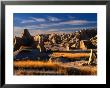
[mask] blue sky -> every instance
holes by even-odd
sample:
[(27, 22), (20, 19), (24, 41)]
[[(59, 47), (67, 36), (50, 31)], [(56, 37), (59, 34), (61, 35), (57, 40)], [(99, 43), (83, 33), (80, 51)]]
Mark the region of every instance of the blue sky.
[(36, 31), (41, 33), (45, 32), (43, 33), (48, 32), (72, 32), (80, 29), (87, 28), (96, 28), (97, 26), (97, 14), (95, 13), (14, 13), (13, 18), (14, 16), (13, 22), (14, 26), (14, 30), (21, 30), (25, 28), (26, 28), (30, 30), (36, 30)]

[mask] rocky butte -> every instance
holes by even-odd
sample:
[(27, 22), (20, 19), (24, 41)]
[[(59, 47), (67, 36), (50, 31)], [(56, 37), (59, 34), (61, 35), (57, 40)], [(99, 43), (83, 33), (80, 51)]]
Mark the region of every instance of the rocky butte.
[(66, 33), (60, 34), (53, 33), (49, 34), (39, 34), (39, 36), (36, 32), (37, 35), (32, 36), (29, 32), (28, 29), (24, 29), (24, 32), (23, 32), (21, 37), (16, 37), (15, 35), (14, 40), (14, 58), (16, 59), (20, 59), (18, 58), (23, 59), (21, 58), (30, 59), (28, 58), (34, 59), (38, 59), (40, 57), (44, 58), (44, 57), (48, 58), (49, 56), (48, 57), (48, 52), (50, 53), (56, 51), (60, 52), (64, 51), (68, 52), (69, 51), (80, 50), (97, 49), (97, 30), (95, 29), (86, 29), (86, 30), (84, 29), (76, 32), (65, 34)]

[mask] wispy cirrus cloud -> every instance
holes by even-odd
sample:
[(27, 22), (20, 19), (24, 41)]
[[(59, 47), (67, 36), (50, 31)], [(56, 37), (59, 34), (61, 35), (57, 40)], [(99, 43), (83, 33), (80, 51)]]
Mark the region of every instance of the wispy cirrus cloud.
[(21, 35), (21, 30), (22, 32), (24, 28), (28, 29), (31, 34), (42, 33), (50, 33), (54, 32), (61, 33), (66, 32), (64, 33), (76, 31), (83, 29), (92, 28), (94, 27), (95, 29), (97, 26), (97, 16), (94, 12), (94, 14), (89, 13), (91, 14), (84, 13), (86, 14), (82, 13), (84, 14), (78, 13), (36, 13), (32, 14), (24, 13), (17, 14), (19, 13), (15, 14), (14, 15), (14, 23), (13, 21), (14, 27), (14, 33), (19, 35), (20, 33)]
[(82, 20), (70, 20), (66, 21), (60, 22), (55, 23), (57, 22), (53, 23), (43, 23), (37, 24), (31, 25), (33, 24), (29, 25), (26, 25), (25, 28), (30, 29), (42, 29), (49, 28), (52, 27), (50, 28), (54, 27), (52, 28), (59, 27), (63, 27), (65, 25), (69, 25), (73, 26), (76, 25), (74, 26), (82, 25), (82, 26), (86, 24), (92, 24), (96, 23), (96, 21), (92, 21)]
[(88, 24), (92, 24), (96, 23), (96, 21), (92, 21), (82, 20), (70, 20), (61, 22), (53, 23), (49, 23), (39, 24), (35, 26), (38, 27), (42, 27), (40, 28), (45, 27), (49, 27), (56, 26), (69, 25), (81, 25)]
[[(46, 20), (46, 18), (39, 18), (33, 17), (29, 17), (29, 19), (20, 20), (22, 21), (19, 23), (24, 23), (22, 24), (27, 23), (40, 22), (49, 22), (47, 21), (51, 22), (59, 21), (62, 20), (56, 17), (48, 16)], [(47, 20), (47, 19), (48, 19), (49, 20)]]
[(92, 21), (82, 20), (71, 20), (67, 21), (59, 23), (59, 24), (63, 24), (76, 25), (80, 25), (92, 23), (96, 23), (96, 21)]
[(40, 29), (43, 28), (41, 29), (45, 28), (45, 26), (33, 25), (27, 25), (26, 28), (31, 29)]
[(38, 22), (45, 22), (46, 20), (47, 19), (41, 18), (29, 17), (32, 19)]
[[(24, 29), (24, 28), (27, 28), (27, 29), (49, 29), (49, 28), (64, 28), (65, 25), (67, 27), (67, 26), (70, 26), (73, 27), (75, 25), (75, 26), (79, 26), (79, 25), (82, 26), (87, 24), (93, 24), (96, 23), (96, 21), (88, 21), (88, 20), (66, 20), (66, 21), (58, 21), (58, 20), (61, 20), (56, 18), (57, 19), (56, 21), (54, 20), (53, 21), (55, 21), (55, 22), (47, 22), (45, 18), (33, 18), (32, 16), (31, 19), (28, 19), (28, 20), (23, 20), (21, 21), (22, 24), (29, 23), (30, 24), (22, 25), (22, 27), (16, 27), (16, 29)], [(57, 20), (58, 22), (56, 22)], [(32, 24), (34, 22), (34, 24)]]
[(56, 21), (60, 21), (62, 20), (56, 17), (50, 16), (48, 16), (48, 20), (53, 22)]
[(69, 32), (78, 31), (82, 29), (89, 29), (94, 28), (95, 30), (96, 26), (93, 27), (91, 26), (88, 27), (79, 27), (71, 28), (67, 28), (55, 29), (48, 29), (47, 32)]
[(28, 19), (24, 19), (19, 22), (23, 24), (27, 23), (40, 22), (45, 22), (47, 20), (43, 18), (41, 18), (29, 17)]
[(25, 23), (32, 23), (36, 21), (34, 20), (23, 20), (20, 22), (24, 24)]

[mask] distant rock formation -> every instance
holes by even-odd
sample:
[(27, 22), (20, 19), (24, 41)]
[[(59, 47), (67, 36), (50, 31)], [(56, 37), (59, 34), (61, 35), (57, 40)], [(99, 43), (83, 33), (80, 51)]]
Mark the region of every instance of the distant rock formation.
[(88, 36), (86, 32), (86, 30), (81, 30), (80, 33), (80, 39), (83, 40), (88, 40)]
[[(47, 46), (52, 46), (48, 49), (51, 50), (53, 50), (53, 52), (55, 48), (56, 49), (60, 50), (61, 47), (66, 49), (63, 50), (83, 49), (96, 49), (97, 47), (97, 30), (95, 29), (86, 29), (86, 30), (84, 29), (79, 31), (73, 32), (75, 33), (71, 33), (65, 34), (67, 33), (59, 34), (55, 33), (49, 34), (38, 34), (34, 36), (31, 36), (31, 35), (27, 29), (24, 29), (24, 32), (21, 37), (16, 37), (15, 35), (14, 42), (14, 51), (19, 50), (20, 46), (27, 46), (31, 47), (35, 49), (39, 49), (42, 53), (42, 51), (46, 51), (46, 48), (49, 48), (45, 46), (47, 43)], [(68, 43), (68, 47), (67, 45)]]
[(69, 44), (67, 42), (66, 47), (66, 51), (69, 51)]
[(95, 29), (85, 29), (87, 30), (84, 29), (79, 32), (80, 34), (80, 39), (83, 40), (88, 40), (96, 35), (97, 35), (97, 30)]

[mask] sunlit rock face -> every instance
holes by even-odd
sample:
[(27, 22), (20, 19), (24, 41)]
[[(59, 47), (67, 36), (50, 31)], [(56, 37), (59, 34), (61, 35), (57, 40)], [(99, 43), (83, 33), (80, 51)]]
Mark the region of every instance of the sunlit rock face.
[(90, 40), (81, 40), (80, 43), (80, 49), (86, 49), (84, 50), (89, 49), (94, 49), (98, 48), (94, 45), (92, 43)]
[(39, 35), (35, 35), (34, 37), (34, 41), (39, 42), (39, 44), (41, 40), (41, 36)]
[(90, 40), (94, 46), (97, 46), (97, 34), (96, 36), (91, 38)]
[(18, 37), (15, 36), (14, 41), (14, 51), (19, 50), (19, 49), (22, 44), (22, 38)]

